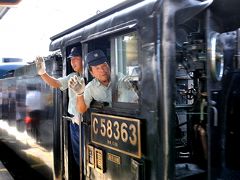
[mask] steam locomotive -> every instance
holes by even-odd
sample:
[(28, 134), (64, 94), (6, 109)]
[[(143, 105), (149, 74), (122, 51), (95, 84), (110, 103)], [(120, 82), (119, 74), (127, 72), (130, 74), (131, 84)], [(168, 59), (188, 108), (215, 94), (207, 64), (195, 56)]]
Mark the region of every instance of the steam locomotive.
[[(36, 73), (35, 65), (31, 64), (15, 70), (12, 76), (0, 79), (0, 91), (2, 98), (0, 113), (0, 139), (15, 150), (37, 170), (53, 179), (121, 179), (239, 179), (240, 173), (239, 149), (238, 145), (239, 135), (239, 95), (240, 63), (239, 54), (240, 22), (239, 1), (235, 0), (207, 0), (203, 1), (197, 0), (161, 0), (137, 1), (126, 1), (84, 21), (50, 38), (50, 51), (53, 53), (46, 58), (48, 72), (55, 77), (65, 76), (73, 71), (68, 63), (67, 58), (72, 47), (78, 46), (82, 48), (83, 59), (88, 52), (97, 49), (103, 50), (110, 62), (111, 69), (112, 103), (98, 102), (92, 102), (91, 107), (83, 116), (80, 126), (81, 148), (83, 152), (82, 166), (78, 168), (74, 163), (71, 150), (69, 134), (69, 119), (67, 111), (68, 94), (52, 88), (45, 84)], [(119, 73), (128, 76), (139, 97), (138, 102), (131, 102), (127, 99), (119, 99), (118, 94)], [(36, 123), (28, 115), (28, 103), (31, 92), (35, 98), (32, 104), (37, 104), (39, 117)], [(93, 78), (85, 65), (84, 74), (88, 82)]]

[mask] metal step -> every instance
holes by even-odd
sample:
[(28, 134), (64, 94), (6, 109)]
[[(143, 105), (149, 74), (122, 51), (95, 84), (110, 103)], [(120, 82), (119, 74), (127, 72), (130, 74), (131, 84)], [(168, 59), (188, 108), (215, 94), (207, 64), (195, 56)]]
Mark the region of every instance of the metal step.
[(14, 180), (10, 173), (9, 172), (2, 163), (0, 160), (0, 180)]

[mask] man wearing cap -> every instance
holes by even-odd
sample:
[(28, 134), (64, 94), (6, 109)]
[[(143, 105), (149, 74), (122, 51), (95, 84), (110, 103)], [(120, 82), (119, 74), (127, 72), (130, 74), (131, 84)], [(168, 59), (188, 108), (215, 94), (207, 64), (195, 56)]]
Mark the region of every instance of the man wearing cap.
[[(52, 76), (49, 75), (46, 71), (45, 63), (43, 58), (38, 56), (35, 61), (36, 65), (37, 72), (45, 82), (49, 85), (54, 88), (58, 88), (63, 91), (64, 90), (68, 89), (69, 98), (68, 109), (68, 113), (73, 116), (72, 117), (72, 123), (70, 123), (70, 128), (72, 147), (75, 161), (76, 161), (79, 166), (79, 127), (80, 115), (76, 108), (76, 95), (73, 90), (69, 88), (68, 87), (68, 82), (71, 77), (76, 76), (81, 78), (84, 76), (82, 75), (83, 69), (83, 64), (81, 54), (81, 50), (77, 47), (73, 47), (68, 58), (74, 71), (68, 75), (57, 79)], [(84, 81), (80, 83), (84, 84)]]
[[(69, 86), (77, 95), (77, 110), (82, 113), (86, 112), (89, 107), (91, 102), (93, 99), (97, 101), (104, 102), (108, 102), (111, 106), (112, 98), (112, 92), (110, 75), (111, 75), (109, 66), (105, 54), (100, 50), (96, 50), (87, 54), (86, 58), (86, 62), (90, 72), (94, 79), (85, 86), (85, 84), (83, 83), (75, 77), (70, 78), (69, 82)], [(123, 87), (121, 92), (118, 92), (119, 97), (124, 96), (125, 96), (127, 93), (129, 97), (138, 99), (137, 93), (133, 91), (133, 89), (129, 81), (123, 81), (118, 83)]]

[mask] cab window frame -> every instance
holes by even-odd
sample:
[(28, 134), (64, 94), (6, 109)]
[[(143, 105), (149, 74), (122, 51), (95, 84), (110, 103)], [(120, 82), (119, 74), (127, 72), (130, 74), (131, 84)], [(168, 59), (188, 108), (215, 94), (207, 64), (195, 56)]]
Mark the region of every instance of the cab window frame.
[[(111, 73), (112, 93), (112, 108), (116, 109), (116, 108), (122, 111), (130, 111), (128, 110), (135, 111), (139, 111), (141, 101), (140, 90), (141, 73), (142, 69), (141, 64), (140, 47), (141, 39), (137, 29), (133, 29), (126, 31), (112, 35), (110, 40), (111, 42), (110, 47), (111, 45), (111, 60), (110, 58), (111, 66)], [(116, 38), (123, 36), (129, 35), (134, 33), (136, 35), (137, 39), (137, 48), (136, 46), (137, 52), (137, 57), (138, 61), (137, 62), (140, 73), (139, 72), (137, 84), (138, 90), (137, 94), (138, 96), (138, 101), (137, 103), (127, 102), (122, 102), (118, 101), (118, 84), (117, 86), (118, 80), (118, 76), (117, 78), (118, 71), (116, 67), (117, 67), (117, 60), (115, 59), (117, 54), (116, 53), (116, 46), (115, 42)]]

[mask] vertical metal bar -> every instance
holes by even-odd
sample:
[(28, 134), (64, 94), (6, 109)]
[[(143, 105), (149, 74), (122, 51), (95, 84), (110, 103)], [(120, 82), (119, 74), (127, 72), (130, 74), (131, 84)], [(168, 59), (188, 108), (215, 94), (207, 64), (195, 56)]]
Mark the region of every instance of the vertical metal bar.
[(162, 160), (162, 179), (166, 180), (170, 179), (174, 179), (175, 175), (174, 170), (175, 170), (174, 161), (174, 153), (173, 149), (174, 145), (174, 126), (173, 124), (175, 115), (174, 102), (174, 95), (175, 71), (176, 67), (175, 58), (175, 27), (174, 16), (175, 12), (174, 12), (171, 0), (164, 0), (162, 6), (162, 17), (161, 15), (162, 20), (161, 25), (162, 29), (161, 36), (161, 50), (160, 54), (161, 60), (160, 65), (161, 63), (162, 78), (161, 76), (162, 91), (160, 97), (160, 101), (161, 107), (160, 105), (162, 115), (161, 116), (161, 125), (162, 135), (161, 133), (162, 139), (162, 149), (163, 153)]
[(237, 60), (236, 65), (237, 63), (237, 69), (240, 69), (240, 42), (239, 44), (240, 40), (240, 29), (238, 29), (237, 32)]
[(83, 167), (83, 163), (82, 160), (83, 162), (82, 153), (82, 125), (81, 120), (82, 122), (82, 117), (80, 114), (79, 127), (79, 155), (80, 159), (79, 163), (80, 171), (80, 180), (82, 180)]

